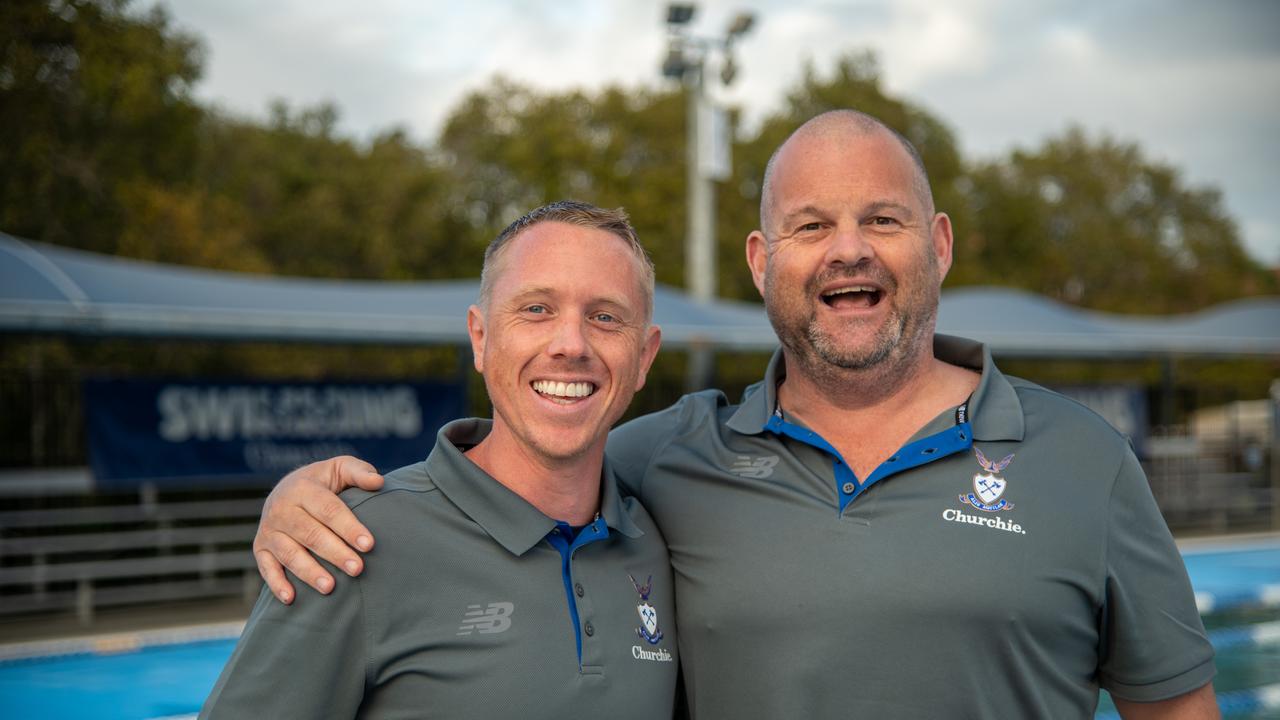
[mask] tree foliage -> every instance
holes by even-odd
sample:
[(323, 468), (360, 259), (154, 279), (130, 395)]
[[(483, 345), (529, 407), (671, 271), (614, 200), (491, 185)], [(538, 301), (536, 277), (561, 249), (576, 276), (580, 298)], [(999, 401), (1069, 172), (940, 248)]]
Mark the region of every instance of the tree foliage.
[[(362, 143), (336, 133), (339, 109), (330, 105), (294, 108), (277, 101), (264, 121), (235, 117), (201, 105), (192, 96), (204, 61), (200, 41), (175, 29), (163, 9), (138, 10), (127, 0), (4, 0), (0, 13), (0, 230), (16, 236), (121, 256), (228, 270), (334, 278), (433, 279), (477, 277), (485, 244), (508, 223), (535, 205), (566, 197), (626, 208), (655, 260), (660, 282), (679, 286), (684, 280), (686, 95), (677, 87), (544, 91), (498, 77), (465, 97), (448, 115), (438, 138), (419, 144), (394, 127)], [(1147, 159), (1137, 145), (1073, 129), (1034, 148), (967, 165), (953, 131), (934, 112), (884, 90), (874, 56), (851, 53), (824, 70), (809, 64), (782, 103), (750, 129), (733, 110), (733, 175), (716, 189), (719, 293), (730, 298), (759, 299), (743, 261), (743, 240), (757, 224), (761, 177), (770, 154), (798, 125), (821, 111), (851, 107), (877, 116), (915, 143), (929, 171), (937, 208), (951, 214), (958, 236), (949, 285), (1009, 284), (1089, 307), (1121, 312), (1184, 312), (1240, 296), (1277, 292), (1276, 279), (1246, 255), (1216, 190), (1187, 187), (1176, 169)], [(0, 343), (0, 373), (40, 388), (42, 378), (93, 371), (171, 375), (254, 374), (293, 377), (455, 374), (466, 366), (464, 351), (177, 342), (153, 342), (140, 354), (135, 342), (32, 339)], [(662, 408), (683, 385), (683, 355), (662, 354), (632, 412)], [(721, 357), (718, 382), (733, 389), (757, 380), (761, 358)], [(1230, 369), (1245, 397), (1264, 393), (1275, 363)], [(484, 412), (482, 392), (475, 391), (474, 412)], [(31, 429), (3, 426), (17, 437)]]
[(446, 120), (438, 147), (455, 189), (450, 212), (456, 222), (469, 228), (464, 240), (480, 250), (507, 224), (531, 208), (558, 199), (573, 198), (608, 207), (625, 206), (657, 264), (659, 281), (680, 285), (684, 226), (683, 101), (679, 93), (644, 90), (629, 92), (610, 86), (598, 92), (542, 93), (498, 77), (488, 87), (469, 95)]
[[(202, 52), (198, 40), (175, 30), (163, 10), (134, 11), (127, 0), (10, 0), (0, 10), (0, 230), (28, 238), (132, 257), (217, 268), (307, 276), (402, 279), (475, 277), (485, 244), (507, 223), (533, 206), (564, 197), (627, 208), (656, 261), (660, 282), (682, 285), (685, 223), (685, 96), (679, 88), (546, 92), (498, 78), (464, 98), (449, 115), (436, 142), (420, 146), (396, 128), (360, 143), (336, 133), (337, 107), (295, 108), (277, 102), (266, 122), (228, 116), (195, 103), (190, 90), (201, 74)], [(1146, 159), (1137, 145), (1072, 130), (1033, 149), (966, 166), (952, 130), (931, 111), (883, 90), (880, 69), (871, 54), (851, 54), (825, 72), (809, 65), (783, 103), (748, 132), (735, 116), (734, 173), (716, 192), (721, 295), (749, 300), (757, 297), (742, 259), (743, 238), (757, 225), (760, 182), (769, 154), (799, 124), (823, 110), (852, 107), (879, 117), (917, 145), (929, 171), (938, 209), (951, 213), (957, 232), (956, 261), (949, 284), (1012, 284), (1078, 304), (1118, 311), (1166, 312), (1194, 309), (1232, 297), (1276, 291), (1275, 280), (1247, 256), (1215, 190), (1187, 188), (1175, 169)]]
[(0, 5), (0, 138), (0, 228), (20, 236), (104, 252), (118, 252), (120, 239), (159, 194), (186, 184), (196, 149), (202, 110), (191, 98), (191, 88), (201, 72), (201, 53), (197, 40), (174, 30), (161, 7), (142, 15), (126, 14), (127, 0), (85, 1), (8, 0)]
[(1010, 157), (978, 165), (969, 173), (969, 198), (975, 223), (959, 240), (958, 282), (1010, 285), (1025, 288), (1083, 307), (1146, 313), (1187, 312), (1230, 299), (1276, 291), (1275, 279), (1244, 253), (1234, 222), (1225, 213), (1217, 190), (1187, 188), (1176, 169), (1147, 159), (1136, 144), (1119, 142), (1104, 136), (1092, 140), (1081, 128), (1072, 128), (1061, 136), (1048, 139), (1037, 150), (1015, 150)]

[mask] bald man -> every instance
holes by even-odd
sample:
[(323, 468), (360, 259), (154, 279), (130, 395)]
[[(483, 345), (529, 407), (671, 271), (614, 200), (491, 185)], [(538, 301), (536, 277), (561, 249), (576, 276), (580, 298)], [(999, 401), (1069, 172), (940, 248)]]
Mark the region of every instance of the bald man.
[[(781, 344), (761, 381), (735, 406), (716, 390), (687, 395), (670, 408), (615, 429), (606, 448), (626, 490), (642, 500), (667, 540), (675, 577), (683, 674), (694, 717), (1091, 718), (1104, 686), (1125, 718), (1215, 718), (1212, 655), (1181, 560), (1127, 441), (1086, 408), (1033, 384), (1001, 374), (981, 343), (934, 334), (940, 287), (952, 261), (953, 233), (949, 217), (935, 210), (925, 168), (912, 144), (874, 118), (854, 111), (835, 111), (809, 120), (773, 154), (764, 178), (760, 224), (746, 240), (747, 262)], [(314, 516), (329, 517), (330, 488), (379, 481), (349, 458), (301, 468), (275, 490), (256, 545), (263, 575), (284, 600), (291, 591), (277, 559), (312, 584), (332, 581), (292, 538), (312, 538), (308, 545), (330, 561), (360, 563), (352, 548), (372, 539), (365, 528), (339, 512), (323, 532)]]

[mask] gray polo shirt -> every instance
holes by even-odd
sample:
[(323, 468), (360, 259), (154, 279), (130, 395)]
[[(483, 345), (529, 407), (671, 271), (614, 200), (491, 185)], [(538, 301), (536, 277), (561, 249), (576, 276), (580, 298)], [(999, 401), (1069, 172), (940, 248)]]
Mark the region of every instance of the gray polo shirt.
[(678, 665), (672, 582), (664, 540), (638, 501), (621, 497), (606, 467), (599, 518), (577, 533), (547, 517), (466, 459), (461, 452), (487, 436), (490, 420), (460, 420), (443, 427), (428, 460), (390, 473), (382, 492), (347, 491), (341, 496), (379, 540), (359, 579), (341, 575), (331, 596), (323, 597), (303, 586), (292, 608), (283, 606), (265, 591), (253, 611), (241, 639), (205, 705), (201, 717), (337, 718), (342, 717), (562, 718), (587, 709), (611, 718), (666, 718), (672, 714)]
[(966, 406), (943, 412), (868, 478), (856, 478), (826, 441), (778, 413), (775, 390), (785, 371), (780, 353), (773, 358), (763, 383), (736, 407), (714, 390), (686, 396), (673, 407), (615, 429), (607, 451), (625, 486), (641, 499), (666, 536), (676, 579), (683, 668), (691, 711), (698, 718), (856, 717), (871, 718), (1091, 718), (1101, 686), (1126, 699), (1152, 701), (1190, 692), (1213, 677), (1212, 657), (1183, 565), (1128, 442), (1090, 410), (1048, 390), (1001, 374), (977, 342), (938, 336), (934, 354), (949, 363), (981, 370), (981, 382)]

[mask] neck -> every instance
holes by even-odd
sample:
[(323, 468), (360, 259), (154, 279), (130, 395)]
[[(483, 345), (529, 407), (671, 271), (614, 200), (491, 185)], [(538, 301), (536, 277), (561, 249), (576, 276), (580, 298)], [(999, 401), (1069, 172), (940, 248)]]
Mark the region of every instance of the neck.
[(493, 430), (483, 441), (464, 453), (470, 460), (495, 479), (552, 519), (561, 520), (573, 525), (585, 525), (594, 518), (599, 509), (604, 447), (603, 440), (578, 457), (566, 459), (548, 457), (518, 442), (495, 417)]
[(806, 364), (784, 348), (787, 375), (777, 391), (780, 407), (831, 441), (844, 436), (873, 435), (879, 431), (901, 433), (915, 430), (940, 412), (964, 401), (977, 386), (978, 374), (936, 359), (930, 343), (920, 351), (895, 363), (886, 363), (866, 369), (846, 369), (819, 362)]

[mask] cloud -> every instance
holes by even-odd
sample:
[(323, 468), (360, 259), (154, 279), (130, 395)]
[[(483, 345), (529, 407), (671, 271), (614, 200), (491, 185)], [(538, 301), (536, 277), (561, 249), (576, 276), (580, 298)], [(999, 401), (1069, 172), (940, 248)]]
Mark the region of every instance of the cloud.
[[(1264, 0), (1206, 3), (1199, 0), (1135, 0), (1121, 4), (1097, 0), (955, 0), (946, 4), (922, 0), (703, 0), (693, 29), (704, 36), (720, 33), (741, 9), (756, 11), (758, 24), (738, 45), (739, 81), (713, 92), (744, 109), (749, 126), (779, 105), (808, 62), (825, 71), (843, 54), (870, 48), (880, 55), (886, 89), (923, 105), (953, 126), (967, 154), (986, 157), (1017, 145), (1035, 145), (1073, 122), (1141, 144), (1150, 156), (1179, 165), (1192, 183), (1220, 185), (1251, 246), (1272, 262), (1280, 255), (1280, 207), (1268, 197), (1280, 174), (1280, 56), (1280, 3)], [(332, 100), (342, 109), (342, 129), (363, 137), (392, 125), (407, 125), (422, 142), (432, 140), (445, 116), (467, 92), (484, 86), (497, 73), (542, 89), (597, 88), (607, 83), (658, 86), (666, 39), (663, 2), (622, 0), (480, 0), (448, 4), (385, 0), (354, 5), (344, 0), (281, 0), (266, 4), (243, 0), (169, 0), (177, 23), (204, 37), (210, 50), (200, 96), (240, 112), (262, 116), (270, 98), (283, 97), (296, 105)]]
[(1243, 230), (1244, 244), (1247, 251), (1255, 257), (1259, 258), (1268, 263), (1273, 267), (1280, 267), (1280, 223), (1273, 222), (1268, 220), (1255, 220), (1244, 223)]

